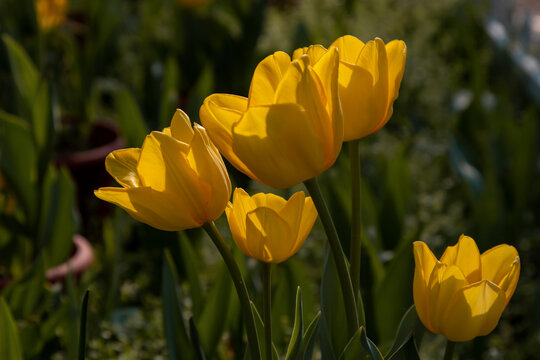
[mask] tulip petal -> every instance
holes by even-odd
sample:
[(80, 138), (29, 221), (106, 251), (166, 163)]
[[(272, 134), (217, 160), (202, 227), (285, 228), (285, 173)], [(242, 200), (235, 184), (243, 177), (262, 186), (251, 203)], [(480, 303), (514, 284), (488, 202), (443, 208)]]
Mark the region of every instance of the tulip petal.
[(483, 280), (488, 280), (500, 286), (503, 278), (507, 276), (514, 262), (518, 257), (518, 253), (515, 247), (506, 244), (502, 244), (494, 247), (484, 252), (480, 257), (481, 261), (482, 277)]
[(517, 283), (519, 279), (520, 271), (520, 259), (518, 256), (514, 261), (509, 272), (502, 280), (499, 286), (505, 293), (506, 301), (505, 307), (511, 298), (517, 286)]
[(255, 203), (251, 197), (241, 188), (236, 188), (233, 194), (232, 213), (237, 222), (238, 232), (240, 234), (245, 238), (246, 236), (246, 222), (245, 220), (246, 214), (254, 210), (256, 207)]
[(223, 94), (214, 94), (207, 97), (200, 109), (200, 118), (203, 125), (212, 141), (228, 161), (236, 168), (248, 176), (260, 182), (260, 181), (236, 154), (233, 150), (233, 140), (232, 129), (234, 124), (240, 120), (247, 109), (248, 98), (233, 95)]
[(432, 273), (431, 274), (428, 286), (429, 300), (428, 299), (429, 308), (430, 324), (435, 333), (440, 333), (442, 324), (442, 316), (450, 301), (453, 295), (457, 293), (462, 288), (468, 285), (468, 283), (460, 269), (454, 265), (447, 266), (445, 263), (437, 262)]
[(339, 50), (340, 61), (342, 61), (351, 64), (355, 64), (358, 57), (360, 53), (364, 46), (364, 43), (356, 37), (349, 35), (345, 35), (335, 40), (329, 49), (338, 48)]
[(178, 140), (187, 144), (191, 143), (194, 133), (190, 120), (186, 113), (180, 109), (177, 109), (172, 119), (170, 128), (171, 136)]
[[(235, 199), (235, 205), (229, 202), (227, 207), (226, 207), (225, 211), (229, 225), (229, 227), (235, 243), (238, 247), (245, 255), (250, 253), (246, 240), (246, 220), (243, 214), (238, 214), (237, 210), (240, 206), (240, 202), (236, 203)], [(235, 195), (238, 189), (236, 189), (234, 193)]]
[(114, 151), (107, 156), (105, 162), (105, 166), (108, 173), (115, 178), (116, 181), (125, 188), (132, 187), (138, 187), (142, 185), (137, 172), (137, 164), (139, 160), (141, 150), (138, 148), (130, 148), (128, 149), (122, 149)]
[(187, 145), (161, 132), (153, 132), (147, 136), (143, 145), (140, 158), (137, 169), (143, 184), (166, 194), (175, 194), (185, 202), (189, 204), (191, 214), (198, 222), (203, 223), (209, 220), (206, 213), (206, 206), (209, 204), (211, 196), (211, 189), (209, 185), (201, 180), (195, 169), (192, 169), (186, 157), (190, 149)]
[(441, 257), (440, 261), (448, 265), (457, 265), (462, 271), (464, 275), (470, 284), (480, 281), (482, 277), (481, 272), (481, 267), (480, 254), (477, 246), (474, 240), (467, 236), (461, 235), (456, 245), (447, 247), (447, 248)]
[(470, 285), (458, 291), (448, 306), (442, 324), (442, 332), (450, 341), (468, 341), (477, 336), (485, 335), (491, 332), (497, 324), (506, 304), (504, 292), (498, 287), (487, 279)]
[(277, 188), (284, 188), (292, 186), (315, 176), (324, 170), (324, 157), (321, 144), (313, 132), (310, 121), (301, 107), (297, 104), (280, 104), (267, 107), (250, 107), (241, 120), (233, 129), (233, 150), (243, 161), (261, 183)]
[(274, 96), (279, 84), (290, 65), (291, 61), (289, 55), (281, 51), (278, 51), (273, 54), (268, 56), (259, 63), (254, 72), (251, 82), (248, 99), (248, 106), (260, 106), (272, 104)]
[(320, 79), (325, 92), (327, 114), (330, 114), (332, 132), (327, 134), (327, 143), (332, 144), (333, 152), (327, 156), (327, 162), (326, 166), (329, 167), (333, 164), (340, 152), (343, 140), (343, 118), (339, 96), (338, 70), (339, 68), (339, 58), (337, 49), (333, 49), (326, 52), (313, 67)]
[(247, 214), (246, 227), (247, 225), (246, 239), (251, 256), (262, 261), (276, 263), (282, 262), (292, 255), (290, 251), (294, 244), (291, 240), (291, 231), (287, 222), (281, 218), (277, 212), (269, 208), (262, 207), (254, 210)]
[(271, 193), (256, 193), (251, 199), (256, 207), (266, 207), (270, 208), (279, 213), (282, 209), (287, 203), (287, 201), (281, 197)]
[(110, 202), (122, 208), (135, 219), (158, 229), (168, 231), (175, 231), (197, 227), (203, 225), (190, 216), (190, 210), (184, 202), (173, 194), (173, 195), (156, 191), (148, 187), (127, 188), (105, 187), (94, 191), (95, 195), (102, 200)]
[(218, 218), (222, 213), (231, 195), (231, 183), (224, 163), (219, 153), (209, 138), (204, 128), (197, 124), (194, 124), (194, 135), (192, 139), (191, 146), (187, 158), (191, 168), (195, 171), (200, 179), (205, 179), (212, 199), (208, 204), (206, 211), (209, 217), (207, 220), (212, 221)]
[(318, 214), (312, 199), (308, 197), (304, 199), (304, 206), (302, 212), (302, 217), (300, 221), (296, 243), (291, 251), (292, 253), (296, 253), (299, 249), (304, 243), (308, 236), (317, 218)]
[(389, 104), (393, 103), (398, 96), (400, 85), (403, 77), (407, 52), (407, 48), (405, 42), (400, 40), (394, 40), (386, 44), (386, 48), (388, 63), (389, 94)]
[(302, 217), (304, 204), (305, 204), (305, 193), (302, 191), (298, 191), (290, 197), (288, 201), (281, 208), (277, 209), (274, 208), (285, 221), (289, 224), (293, 238), (297, 237)]
[(292, 61), (297, 60), (302, 57), (300, 56), (306, 55), (308, 56), (310, 64), (316, 64), (320, 59), (328, 50), (326, 49), (321, 45), (310, 45), (312, 46), (297, 49), (293, 52)]
[(415, 263), (415, 269), (413, 285), (413, 291), (414, 301), (418, 315), (424, 325), (434, 331), (430, 325), (428, 293), (428, 286), (431, 274), (437, 262), (437, 260), (425, 242), (417, 241), (413, 242), (413, 248)]

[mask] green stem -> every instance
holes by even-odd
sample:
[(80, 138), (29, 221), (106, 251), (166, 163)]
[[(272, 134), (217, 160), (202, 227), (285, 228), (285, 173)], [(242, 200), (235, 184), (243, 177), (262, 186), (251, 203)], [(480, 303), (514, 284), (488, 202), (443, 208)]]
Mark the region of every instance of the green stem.
[(453, 358), (455, 346), (456, 343), (449, 340), (447, 340), (447, 343), (444, 356), (444, 360), (452, 360)]
[(251, 310), (250, 300), (246, 285), (238, 266), (232, 254), (224, 240), (213, 222), (204, 223), (203, 227), (210, 237), (220, 253), (229, 271), (236, 289), (239, 298), (247, 333), (248, 345), (252, 360), (260, 359), (260, 352), (257, 337), (256, 329), (253, 314)]
[(351, 338), (359, 327), (358, 314), (350, 275), (346, 259), (341, 246), (336, 229), (325, 201), (323, 197), (316, 178), (313, 178), (304, 182), (305, 185), (308, 190), (317, 209), (319, 217), (325, 230), (336, 267), (340, 281), (344, 302), (345, 308), (347, 315), (348, 334)]
[(266, 360), (272, 360), (272, 343), (271, 320), (271, 263), (263, 262), (263, 275), (262, 273), (263, 281), (263, 315), (264, 319), (265, 339), (265, 350)]
[(360, 287), (361, 255), (361, 179), (361, 175), (359, 149), (359, 140), (353, 140), (348, 143), (349, 148), (351, 177), (352, 199), (351, 237), (350, 252), (350, 269), (353, 292), (357, 298), (359, 321), (359, 326), (365, 326), (365, 317)]

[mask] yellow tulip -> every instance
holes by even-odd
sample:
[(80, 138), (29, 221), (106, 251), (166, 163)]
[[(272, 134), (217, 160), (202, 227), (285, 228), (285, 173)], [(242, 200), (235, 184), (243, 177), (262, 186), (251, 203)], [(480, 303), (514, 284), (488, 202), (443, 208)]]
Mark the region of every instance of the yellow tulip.
[(172, 120), (170, 128), (166, 128), (161, 132), (155, 131), (146, 137), (141, 149), (133, 148), (114, 151), (106, 159), (106, 169), (122, 187), (107, 187), (94, 191), (97, 197), (121, 207), (137, 220), (162, 230), (175, 231), (198, 227), (219, 217), (225, 209), (231, 194), (231, 185), (226, 168), (217, 149), (210, 140), (204, 128), (197, 124), (192, 127), (189, 117), (181, 110), (177, 110)]
[(347, 35), (339, 38), (330, 46), (330, 50), (335, 48), (339, 49), (339, 95), (343, 111), (344, 131), (344, 141), (359, 139), (377, 131), (387, 123), (393, 112), (393, 103), (397, 98), (404, 71), (407, 49), (405, 43), (399, 40), (392, 41), (385, 45), (379, 37), (365, 44), (353, 36)]
[(294, 194), (288, 201), (276, 195), (259, 193), (251, 197), (242, 188), (237, 188), (233, 195), (233, 202), (227, 205), (226, 213), (234, 241), (243, 253), (259, 260), (270, 263), (281, 263), (296, 253), (305, 241), (317, 217), (317, 212), (310, 196), (306, 198), (304, 192), (300, 191)]
[(39, 26), (41, 29), (46, 30), (56, 27), (62, 24), (66, 17), (68, 2), (67, 0), (36, 0), (36, 14)]
[(433, 333), (442, 334), (451, 341), (468, 341), (478, 336), (487, 335), (495, 328), (504, 309), (515, 291), (520, 273), (520, 260), (516, 249), (512, 246), (504, 244), (492, 248), (480, 255), (477, 245), (472, 238), (462, 235), (456, 245), (447, 248), (439, 261), (436, 258), (424, 242), (414, 242), (415, 271), (413, 288), (416, 310), (423, 324)]
[(265, 58), (256, 68), (252, 79), (248, 98), (226, 94), (214, 94), (206, 98), (200, 110), (200, 117), (211, 138), (224, 156), (238, 169), (253, 179), (267, 185), (277, 188), (286, 188), (312, 178), (329, 168), (335, 161), (341, 149), (343, 133), (342, 115), (337, 92), (338, 58), (337, 50), (322, 53), (314, 50), (292, 61), (285, 52), (277, 52)]

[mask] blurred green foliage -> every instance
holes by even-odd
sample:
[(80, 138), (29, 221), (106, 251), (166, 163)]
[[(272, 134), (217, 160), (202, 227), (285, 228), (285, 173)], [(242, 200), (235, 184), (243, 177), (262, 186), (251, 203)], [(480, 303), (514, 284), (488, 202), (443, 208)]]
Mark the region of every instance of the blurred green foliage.
[[(463, 233), (474, 237), (482, 252), (499, 242), (515, 245), (521, 255), (522, 275), (516, 292), (494, 333), (458, 347), (459, 359), (529, 359), (537, 357), (540, 336), (539, 227), (540, 190), (538, 108), (525, 92), (526, 79), (514, 67), (505, 51), (493, 47), (482, 26), (488, 11), (488, 2), (457, 0), (273, 0), (215, 0), (199, 7), (184, 7), (174, 0), (123, 1), (119, 0), (70, 1), (67, 21), (62, 26), (44, 34), (37, 29), (33, 0), (0, 2), (0, 31), (4, 39), (0, 55), (0, 169), (7, 186), (0, 189), (0, 274), (14, 280), (0, 291), (0, 326), (10, 337), (0, 349), (24, 354), (24, 358), (73, 358), (77, 352), (79, 308), (83, 289), (91, 288), (87, 328), (87, 358), (157, 359), (171, 357), (187, 348), (200, 349), (211, 359), (243, 358), (245, 345), (238, 301), (218, 254), (199, 229), (177, 234), (160, 232), (138, 223), (117, 209), (104, 218), (91, 210), (80, 228), (73, 218), (74, 187), (66, 170), (54, 168), (51, 160), (66, 135), (69, 141), (84, 145), (92, 123), (103, 117), (118, 127), (128, 147), (139, 146), (148, 131), (166, 127), (173, 111), (180, 106), (196, 121), (202, 100), (214, 91), (246, 95), (255, 65), (274, 50), (286, 51), (316, 43), (327, 46), (340, 35), (352, 34), (365, 41), (377, 36), (385, 40), (404, 39), (408, 48), (406, 70), (393, 116), (385, 128), (361, 141), (363, 249), (361, 279), (367, 326), (348, 343), (340, 334), (343, 323), (332, 266), (323, 267), (325, 253), (323, 229), (317, 224), (302, 251), (274, 270), (272, 321), (276, 353), (319, 358), (329, 348), (355, 359), (371, 338), (384, 353), (401, 348), (391, 359), (407, 358), (421, 342), (421, 358), (441, 358), (444, 345), (440, 336), (407, 337), (418, 320), (403, 317), (412, 304), (413, 240), (426, 241), (438, 256)], [(349, 158), (345, 146), (337, 163), (320, 178), (346, 252), (349, 248), (350, 210)], [(58, 287), (45, 282), (44, 270), (64, 260), (76, 228), (91, 240), (97, 253), (93, 267), (79, 279)], [(257, 309), (262, 309), (262, 286), (257, 262), (235, 253)], [(253, 191), (276, 191), (254, 183), (229, 166), (233, 184)], [(74, 129), (61, 122), (63, 115), (76, 116)], [(217, 224), (233, 245), (224, 219)], [(301, 286), (301, 300), (296, 301), (297, 286)], [(288, 197), (295, 188), (277, 193)]]

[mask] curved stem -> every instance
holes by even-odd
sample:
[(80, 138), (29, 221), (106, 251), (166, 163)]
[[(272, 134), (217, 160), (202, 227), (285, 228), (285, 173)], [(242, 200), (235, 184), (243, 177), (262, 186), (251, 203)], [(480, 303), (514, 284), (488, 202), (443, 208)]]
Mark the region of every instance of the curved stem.
[(444, 360), (452, 360), (453, 358), (455, 346), (456, 343), (449, 340), (447, 340), (447, 343), (444, 356)]
[(271, 263), (262, 262), (263, 270), (262, 276), (263, 278), (263, 315), (264, 319), (265, 339), (265, 350), (266, 360), (272, 360), (272, 343), (271, 320)]
[(224, 240), (213, 222), (204, 223), (203, 227), (210, 237), (220, 253), (230, 273), (238, 295), (244, 319), (248, 341), (248, 346), (252, 360), (260, 359), (260, 352), (257, 337), (256, 329), (253, 314), (251, 309), (250, 300), (246, 285), (238, 266), (232, 254)]
[(365, 326), (365, 317), (360, 287), (361, 255), (361, 202), (361, 175), (359, 149), (359, 140), (353, 140), (348, 143), (349, 148), (351, 177), (352, 201), (351, 235), (350, 252), (350, 269), (353, 292), (357, 298), (359, 321), (359, 326)]
[(338, 237), (336, 229), (325, 201), (321, 192), (316, 177), (304, 182), (313, 200), (318, 212), (319, 217), (325, 230), (336, 267), (340, 281), (344, 302), (346, 312), (348, 316), (348, 334), (351, 338), (359, 328), (357, 308), (350, 275), (345, 255), (344, 255), (341, 244)]

